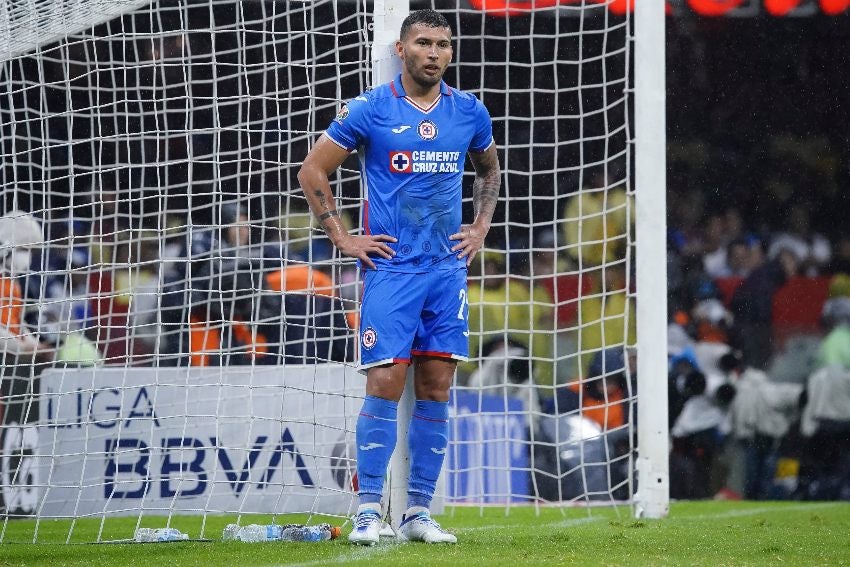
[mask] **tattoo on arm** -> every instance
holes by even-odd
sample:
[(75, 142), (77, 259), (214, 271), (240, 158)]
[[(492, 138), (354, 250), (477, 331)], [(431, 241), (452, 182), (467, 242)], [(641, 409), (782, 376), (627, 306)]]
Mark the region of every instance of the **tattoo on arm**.
[(325, 191), (317, 190), (313, 193), (318, 199), (320, 205), (322, 209), (327, 211), (329, 208), (326, 199)]
[(338, 211), (336, 210), (330, 210), (319, 215), (318, 219), (322, 222), (332, 217), (338, 217), (339, 215)]
[(496, 148), (492, 147), (479, 155), (473, 160), (476, 171), (476, 175), (473, 185), (473, 204), (476, 218), (483, 216), (489, 221), (492, 217), (497, 204), (501, 182), (501, 175)]

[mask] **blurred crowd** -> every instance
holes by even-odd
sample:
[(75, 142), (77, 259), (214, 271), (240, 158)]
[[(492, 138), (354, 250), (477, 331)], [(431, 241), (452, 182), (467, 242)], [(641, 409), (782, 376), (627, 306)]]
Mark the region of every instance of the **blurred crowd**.
[[(235, 202), (221, 206), (215, 223), (191, 227), (184, 216), (167, 214), (135, 224), (117, 211), (117, 200), (100, 202), (101, 214), (88, 219), (61, 219), (45, 223), (22, 211), (11, 211), (0, 219), (3, 265), (2, 319), (8, 334), (4, 349), (7, 365), (25, 367), (29, 361), (18, 356), (28, 352), (37, 353), (39, 362), (81, 366), (108, 364), (143, 366), (192, 366), (303, 363), (322, 361), (352, 361), (356, 316), (350, 299), (345, 303), (338, 293), (346, 287), (333, 284), (331, 268), (311, 261), (329, 257), (321, 242), (309, 246), (308, 237), (280, 240), (281, 229), (259, 231), (247, 207)], [(294, 214), (287, 224), (292, 234), (309, 230), (309, 215)]]
[[(156, 215), (134, 224), (120, 210), (117, 198), (98, 201), (99, 214), (83, 219), (40, 220), (20, 210), (0, 217), (1, 289), (0, 315), (5, 373), (24, 376), (49, 365), (207, 366), (336, 362), (356, 363), (358, 278), (353, 262), (339, 262), (328, 242), (315, 233), (307, 209), (287, 210), (276, 219), (255, 219), (249, 201), (226, 201), (202, 225), (181, 214)], [(850, 462), (844, 449), (850, 440), (850, 239), (833, 240), (813, 230), (806, 207), (792, 207), (782, 231), (751, 230), (733, 205), (698, 217), (673, 199), (668, 233), (669, 353), (668, 399), (671, 442), (671, 495), (676, 498), (850, 498)], [(527, 243), (517, 238), (490, 242), (469, 271), (470, 361), (460, 365), (457, 384), (500, 397), (519, 398), (530, 412), (537, 487), (545, 499), (562, 500), (587, 496), (602, 499), (626, 495), (636, 403), (635, 290), (628, 235), (633, 226), (633, 206), (621, 180), (609, 172), (589, 177), (587, 187), (566, 200), (557, 224), (536, 227)]]
[(850, 267), (847, 236), (828, 237), (814, 228), (808, 206), (790, 204), (785, 222), (776, 231), (755, 230), (745, 224), (741, 210), (732, 204), (696, 218), (683, 206), (672, 211), (668, 245), (670, 300), (669, 344), (670, 370), (668, 385), (672, 443), (671, 494), (679, 498), (726, 497), (756, 499), (847, 499), (850, 495), (850, 465), (845, 452), (850, 439)]

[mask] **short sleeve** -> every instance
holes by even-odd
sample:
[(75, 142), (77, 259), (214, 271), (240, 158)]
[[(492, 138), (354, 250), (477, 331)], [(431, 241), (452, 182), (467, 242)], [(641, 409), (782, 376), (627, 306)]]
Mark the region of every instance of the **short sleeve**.
[(470, 144), (469, 150), (475, 152), (481, 152), (487, 149), (493, 142), (492, 125), (492, 121), (488, 111), (482, 102), (476, 98), (475, 103), (475, 133)]
[(328, 137), (339, 146), (351, 151), (362, 145), (367, 137), (367, 127), (371, 106), (366, 96), (361, 95), (350, 101), (342, 107), (325, 132)]

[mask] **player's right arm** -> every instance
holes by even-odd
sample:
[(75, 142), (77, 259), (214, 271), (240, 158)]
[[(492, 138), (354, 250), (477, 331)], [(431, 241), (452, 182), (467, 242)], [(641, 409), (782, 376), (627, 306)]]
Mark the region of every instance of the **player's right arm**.
[(305, 158), (297, 176), (311, 210), (322, 226), (333, 244), (342, 254), (359, 259), (366, 266), (375, 270), (375, 263), (368, 257), (371, 253), (390, 260), (395, 253), (385, 242), (397, 242), (396, 238), (385, 234), (375, 235), (350, 235), (341, 222), (329, 181), (329, 176), (340, 167), (350, 153), (323, 134)]

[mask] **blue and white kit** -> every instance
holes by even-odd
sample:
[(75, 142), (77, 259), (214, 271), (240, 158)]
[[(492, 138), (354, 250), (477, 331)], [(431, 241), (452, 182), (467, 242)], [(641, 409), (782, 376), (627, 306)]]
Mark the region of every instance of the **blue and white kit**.
[(468, 357), (466, 286), (466, 258), (458, 259), (449, 236), (460, 230), (462, 211), (462, 177), (467, 152), (483, 152), (493, 144), (492, 125), (487, 108), (474, 96), (440, 83), (440, 95), (429, 107), (423, 108), (407, 97), (399, 74), (394, 81), (359, 95), (345, 105), (326, 131), (326, 136), (343, 149), (358, 151), (365, 201), (362, 223), (366, 234), (386, 234), (397, 238), (397, 243), (387, 243), (396, 253), (392, 259), (372, 257), (377, 269), (365, 271), (360, 330), (361, 368), (394, 362), (409, 362), (412, 355), (423, 354), (461, 359)]

